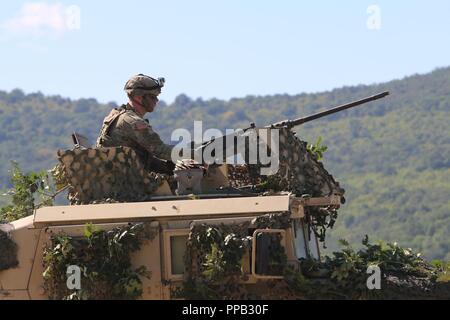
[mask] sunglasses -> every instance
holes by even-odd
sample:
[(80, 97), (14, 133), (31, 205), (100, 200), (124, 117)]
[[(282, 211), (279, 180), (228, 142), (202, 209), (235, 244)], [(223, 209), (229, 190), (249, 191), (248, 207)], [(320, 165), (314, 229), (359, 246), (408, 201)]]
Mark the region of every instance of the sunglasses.
[(147, 94), (146, 97), (148, 97), (154, 100), (159, 101), (159, 98), (155, 95), (151, 94)]

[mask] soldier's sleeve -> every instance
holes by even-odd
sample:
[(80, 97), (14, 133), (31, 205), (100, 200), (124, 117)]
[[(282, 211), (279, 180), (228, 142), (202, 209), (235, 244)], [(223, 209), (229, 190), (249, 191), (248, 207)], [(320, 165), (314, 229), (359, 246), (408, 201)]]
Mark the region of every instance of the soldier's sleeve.
[(161, 139), (157, 133), (153, 131), (152, 127), (146, 122), (143, 120), (141, 121), (135, 121), (132, 125), (133, 130), (136, 142), (153, 155), (159, 158), (167, 160), (171, 160), (171, 154), (173, 146), (165, 144)]

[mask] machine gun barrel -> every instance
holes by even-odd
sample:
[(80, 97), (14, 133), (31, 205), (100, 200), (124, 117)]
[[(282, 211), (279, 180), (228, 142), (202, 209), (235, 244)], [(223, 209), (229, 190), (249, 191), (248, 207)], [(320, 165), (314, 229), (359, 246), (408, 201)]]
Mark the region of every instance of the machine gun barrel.
[[(308, 116), (303, 118), (299, 118), (294, 120), (286, 120), (276, 123), (265, 127), (269, 128), (286, 127), (291, 128), (332, 114), (348, 109), (367, 103), (373, 101), (383, 98), (391, 94), (387, 91), (369, 97), (336, 107), (331, 109)], [(203, 143), (201, 145), (199, 148), (204, 148), (214, 142), (218, 143), (222, 143), (225, 151), (226, 145), (226, 136), (222, 136)], [(257, 128), (253, 122), (250, 126), (242, 131), (245, 132), (251, 129)], [(195, 142), (190, 142), (191, 149), (195, 149)], [(236, 134), (232, 134), (233, 137), (230, 137), (236, 142)]]
[(386, 91), (363, 99), (346, 104), (337, 107), (321, 112), (305, 117), (292, 120), (285, 120), (274, 124), (269, 127), (273, 128), (283, 126), (287, 126), (290, 128), (324, 117), (338, 112), (358, 106), (369, 102), (384, 98), (390, 94), (390, 93)]

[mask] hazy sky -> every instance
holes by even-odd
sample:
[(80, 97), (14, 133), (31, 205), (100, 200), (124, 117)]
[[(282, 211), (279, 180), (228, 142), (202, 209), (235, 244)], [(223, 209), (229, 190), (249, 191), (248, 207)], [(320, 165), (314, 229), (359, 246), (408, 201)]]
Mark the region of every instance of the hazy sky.
[(0, 90), (10, 90), (19, 86), (28, 93), (37, 91), (74, 98), (93, 97), (102, 102), (124, 101), (123, 85), (132, 74), (141, 73), (166, 77), (167, 85), (161, 98), (170, 103), (179, 94), (184, 93), (192, 97), (228, 99), (234, 97), (283, 93), (293, 94), (322, 91), (346, 85), (367, 84), (385, 81), (417, 73), (429, 72), (435, 68), (450, 65), (450, 0), (413, 1), (367, 1), (361, 0), (345, 1), (269, 1), (217, 0), (167, 1), (130, 0), (124, 1), (3, 1), (0, 5)]

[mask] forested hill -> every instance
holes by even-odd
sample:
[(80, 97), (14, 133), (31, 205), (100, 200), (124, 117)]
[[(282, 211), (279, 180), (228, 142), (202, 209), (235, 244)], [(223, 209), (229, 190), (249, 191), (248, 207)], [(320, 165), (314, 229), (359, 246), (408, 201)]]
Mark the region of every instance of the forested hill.
[[(329, 149), (325, 154), (325, 166), (341, 183), (346, 190), (347, 203), (340, 211), (338, 222), (331, 234), (330, 248), (337, 238), (344, 237), (353, 242), (359, 242), (366, 233), (377, 239), (397, 241), (402, 245), (420, 250), (427, 258), (443, 258), (450, 259), (450, 68), (443, 68), (424, 75), (417, 75), (377, 85), (346, 87), (315, 94), (260, 96), (249, 96), (228, 101), (193, 99), (181, 94), (172, 105), (161, 104), (155, 113), (151, 115), (150, 122), (165, 140), (169, 141), (173, 128), (193, 128), (193, 120), (203, 120), (203, 128), (218, 128), (224, 132), (226, 128), (243, 128), (254, 122), (259, 126), (289, 118), (304, 116), (342, 103), (351, 101), (386, 90), (392, 92), (388, 98), (313, 122), (297, 129), (298, 135), (304, 140), (314, 142), (320, 135)], [(75, 130), (85, 134), (94, 142), (104, 117), (115, 104), (100, 104), (94, 99), (69, 100), (58, 96), (46, 97), (39, 93), (26, 95), (19, 89), (9, 93), (0, 91), (0, 189), (7, 189), (10, 160), (16, 160), (26, 170), (38, 170), (52, 167), (56, 162), (55, 153), (58, 148), (71, 148), (70, 134)]]

